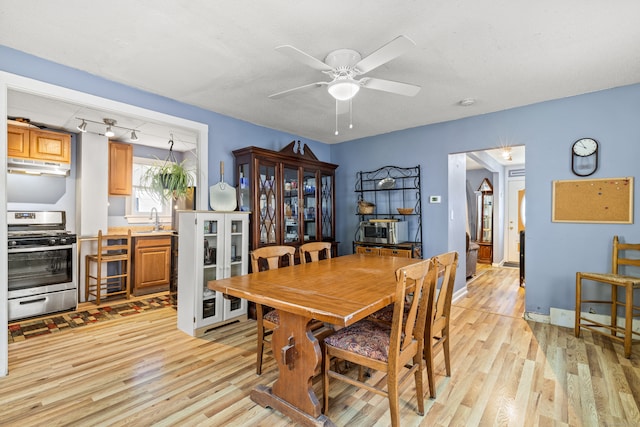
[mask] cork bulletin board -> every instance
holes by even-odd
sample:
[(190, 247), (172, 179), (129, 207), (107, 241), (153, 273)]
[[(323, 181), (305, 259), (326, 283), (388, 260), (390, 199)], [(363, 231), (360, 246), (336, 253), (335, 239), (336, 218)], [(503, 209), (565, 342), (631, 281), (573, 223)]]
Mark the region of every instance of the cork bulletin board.
[(552, 222), (599, 223), (620, 223), (629, 224), (633, 223), (633, 177), (617, 178), (566, 180), (553, 181)]

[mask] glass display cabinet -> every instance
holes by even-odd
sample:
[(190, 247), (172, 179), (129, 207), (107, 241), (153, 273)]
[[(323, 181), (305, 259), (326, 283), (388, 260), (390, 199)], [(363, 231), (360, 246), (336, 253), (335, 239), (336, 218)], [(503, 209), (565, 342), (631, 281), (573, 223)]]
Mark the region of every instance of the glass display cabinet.
[(193, 336), (200, 336), (210, 329), (231, 322), (247, 318), (247, 300), (228, 296), (208, 288), (208, 281), (248, 274), (249, 259), (248, 252), (249, 216), (247, 212), (221, 213), (210, 211), (179, 211), (178, 216), (179, 231), (178, 244), (178, 284), (177, 325), (179, 329)]
[[(326, 241), (335, 242), (335, 171), (337, 165), (319, 161), (307, 145), (301, 150), (299, 141), (293, 141), (280, 151), (274, 151), (256, 147), (249, 147), (233, 151), (235, 159), (235, 180), (238, 191), (238, 210), (251, 212), (250, 237), (250, 250), (269, 245), (288, 245), (297, 246), (310, 241)], [(338, 250), (334, 244), (334, 256)]]

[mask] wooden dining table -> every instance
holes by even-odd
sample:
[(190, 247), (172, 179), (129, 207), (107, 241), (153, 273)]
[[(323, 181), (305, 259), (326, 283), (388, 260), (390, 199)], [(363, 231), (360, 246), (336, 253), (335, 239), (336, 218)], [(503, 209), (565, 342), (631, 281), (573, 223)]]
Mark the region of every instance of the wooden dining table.
[(350, 325), (393, 302), (395, 295), (395, 269), (421, 261), (420, 259), (353, 254), (319, 261), (207, 282), (210, 289), (272, 307), (279, 310), (280, 323), (272, 335), (272, 351), (279, 370), (279, 376), (271, 387), (262, 384), (251, 392), (251, 399), (262, 406), (278, 410), (300, 425), (327, 426), (335, 425), (322, 413), (322, 407), (312, 387), (312, 378), (319, 372), (322, 356), (319, 342), (310, 329), (311, 319), (342, 327)]

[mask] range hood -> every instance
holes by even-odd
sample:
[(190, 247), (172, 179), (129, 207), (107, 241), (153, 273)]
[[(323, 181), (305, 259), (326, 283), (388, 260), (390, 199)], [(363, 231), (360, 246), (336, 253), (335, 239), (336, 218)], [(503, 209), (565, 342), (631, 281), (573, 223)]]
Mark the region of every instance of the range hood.
[(33, 175), (43, 175), (63, 177), (69, 176), (71, 165), (68, 163), (34, 160), (30, 159), (14, 158), (8, 157), (7, 170), (10, 173), (19, 173)]

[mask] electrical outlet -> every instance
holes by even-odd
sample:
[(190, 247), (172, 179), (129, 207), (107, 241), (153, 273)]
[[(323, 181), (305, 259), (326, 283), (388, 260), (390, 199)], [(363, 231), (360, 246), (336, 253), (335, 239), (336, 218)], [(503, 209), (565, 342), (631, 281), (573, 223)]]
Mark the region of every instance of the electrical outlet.
[(592, 307), (589, 307), (589, 313), (592, 314), (596, 314), (596, 310)]

